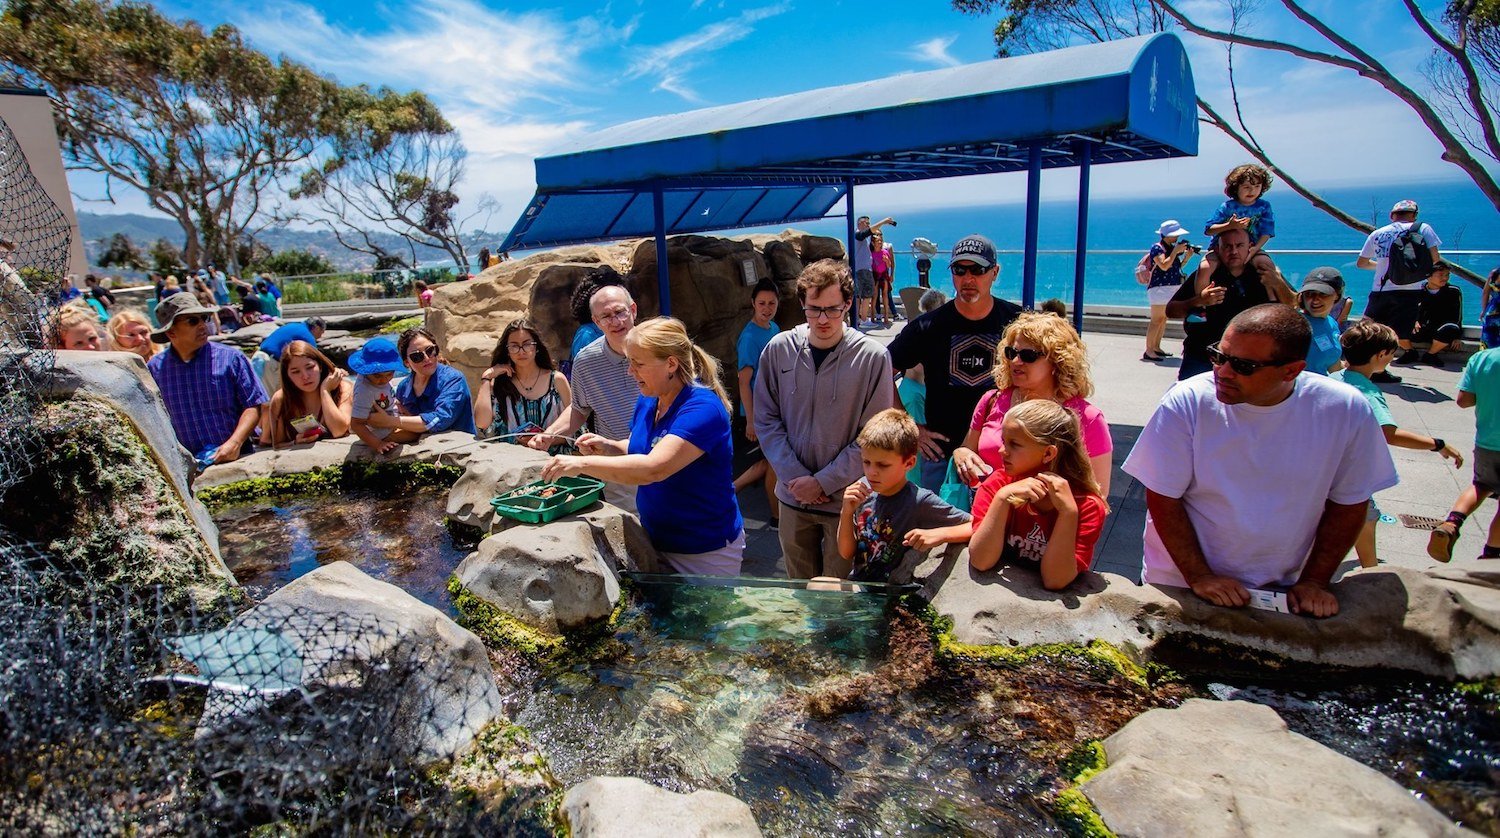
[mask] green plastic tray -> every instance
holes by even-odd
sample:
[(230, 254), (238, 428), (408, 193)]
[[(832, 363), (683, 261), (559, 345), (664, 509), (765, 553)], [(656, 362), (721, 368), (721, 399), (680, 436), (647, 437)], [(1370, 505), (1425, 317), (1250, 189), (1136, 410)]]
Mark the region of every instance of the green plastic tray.
[[(603, 482), (593, 477), (562, 477), (555, 481), (535, 481), (517, 489), (507, 492), (492, 499), (491, 504), (497, 514), (518, 521), (535, 524), (546, 523), (581, 510), (601, 499), (603, 492)], [(551, 486), (558, 486), (558, 491), (549, 497), (540, 497), (536, 492)]]

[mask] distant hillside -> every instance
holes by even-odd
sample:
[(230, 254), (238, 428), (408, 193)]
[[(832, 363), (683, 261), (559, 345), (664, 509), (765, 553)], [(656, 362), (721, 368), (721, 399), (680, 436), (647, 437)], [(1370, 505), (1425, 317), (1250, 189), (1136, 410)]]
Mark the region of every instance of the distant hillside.
[[(87, 256), (91, 266), (103, 251), (105, 242), (117, 233), (123, 233), (143, 250), (158, 239), (164, 238), (180, 247), (182, 243), (181, 229), (175, 222), (163, 217), (138, 214), (108, 214), (80, 212), (78, 218)], [(258, 239), (274, 251), (300, 249), (324, 256), (340, 270), (371, 268), (373, 260), (369, 255), (345, 249), (331, 232), (279, 227), (266, 229)], [(466, 236), (466, 243), (472, 259), (483, 246), (495, 248), (504, 237), (504, 233), (479, 231)], [(407, 253), (405, 242), (393, 234), (374, 234), (375, 241), (397, 253)], [(435, 249), (418, 249), (418, 257), (425, 264), (447, 262), (447, 254)]]

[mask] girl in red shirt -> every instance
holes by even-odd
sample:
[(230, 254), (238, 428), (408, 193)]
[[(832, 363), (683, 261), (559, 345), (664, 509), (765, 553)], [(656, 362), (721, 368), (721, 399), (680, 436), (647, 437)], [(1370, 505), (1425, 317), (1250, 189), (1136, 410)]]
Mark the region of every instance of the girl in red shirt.
[(1002, 468), (996, 470), (980, 485), (973, 506), (974, 535), (969, 548), (971, 567), (984, 572), (1002, 560), (1038, 564), (1045, 589), (1060, 590), (1089, 568), (1108, 508), (1086, 453), (1077, 414), (1051, 400), (1038, 399), (1025, 402), (1006, 412), (1002, 427)]

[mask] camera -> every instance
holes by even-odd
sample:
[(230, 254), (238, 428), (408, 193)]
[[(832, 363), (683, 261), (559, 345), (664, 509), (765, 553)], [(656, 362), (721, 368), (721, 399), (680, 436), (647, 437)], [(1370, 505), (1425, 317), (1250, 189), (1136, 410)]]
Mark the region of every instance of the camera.
[(1203, 247), (1197, 245), (1191, 244), (1187, 244), (1186, 247), (1187, 250), (1193, 253), (1200, 253), (1203, 251)]

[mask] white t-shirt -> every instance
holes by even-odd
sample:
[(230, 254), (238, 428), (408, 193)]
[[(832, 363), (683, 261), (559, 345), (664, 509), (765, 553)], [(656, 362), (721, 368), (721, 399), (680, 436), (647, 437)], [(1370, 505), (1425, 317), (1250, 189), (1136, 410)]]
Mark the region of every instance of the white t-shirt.
[[(1292, 396), (1275, 406), (1225, 405), (1217, 400), (1211, 372), (1177, 383), (1165, 396), (1143, 430), (1123, 468), (1154, 493), (1182, 499), (1210, 569), (1252, 587), (1295, 584), (1309, 555), (1326, 500), (1354, 505), (1399, 482), (1382, 430), (1363, 396), (1355, 388), (1306, 371), (1298, 376)], [(1148, 513), (1145, 531), (1145, 582), (1188, 587), (1156, 531)]]
[(1440, 247), (1441, 241), (1431, 227), (1424, 222), (1393, 222), (1370, 233), (1359, 255), (1364, 258), (1376, 260), (1376, 265), (1372, 287), (1372, 292), (1391, 291), (1419, 291), (1424, 287), (1424, 283), (1418, 282), (1407, 285), (1388, 284), (1382, 289), (1382, 282), (1388, 269), (1390, 248), (1394, 240), (1414, 223), (1420, 223), (1419, 233), (1429, 248)]
[[(395, 391), (393, 382), (382, 386), (371, 383), (365, 375), (356, 375), (350, 418), (368, 419), (373, 413), (380, 412), (393, 416), (397, 413), (396, 408)], [(382, 440), (389, 436), (393, 429), (369, 427), (369, 432), (375, 437)]]

